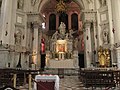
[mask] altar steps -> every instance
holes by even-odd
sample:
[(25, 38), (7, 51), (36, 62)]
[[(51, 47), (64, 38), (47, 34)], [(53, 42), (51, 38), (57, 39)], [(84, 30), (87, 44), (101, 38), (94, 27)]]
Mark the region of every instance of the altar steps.
[(71, 76), (78, 76), (79, 74), (79, 68), (51, 68), (47, 69), (44, 69), (44, 71), (40, 73), (43, 74), (47, 74), (50, 75), (48, 74), (54, 75), (58, 75)]

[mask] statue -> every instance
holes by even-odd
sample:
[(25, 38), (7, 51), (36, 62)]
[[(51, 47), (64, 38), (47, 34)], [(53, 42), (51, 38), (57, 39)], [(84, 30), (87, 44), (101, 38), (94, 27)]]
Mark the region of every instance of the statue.
[(22, 35), (20, 31), (18, 31), (16, 32), (15, 43), (16, 45), (20, 45), (21, 43), (21, 35)]
[(69, 36), (71, 40), (73, 38), (72, 34), (74, 33), (72, 29), (69, 30)]
[(106, 5), (106, 0), (99, 0), (100, 4), (101, 7)]
[(84, 48), (84, 39), (82, 35), (81, 44), (81, 49), (83, 52)]
[(57, 30), (53, 35), (52, 38), (52, 40), (57, 40), (59, 36), (59, 34)]
[(69, 38), (69, 34), (67, 32), (65, 38), (67, 41)]
[(31, 5), (33, 6), (40, 0), (31, 0)]
[(34, 6), (36, 2), (36, 0), (31, 0), (31, 5)]
[(24, 0), (18, 0), (18, 9), (23, 9)]
[(75, 38), (74, 43), (74, 47), (77, 51), (78, 47), (78, 38)]
[(103, 44), (108, 44), (108, 31), (104, 30), (103, 33), (102, 37), (103, 35)]
[(62, 21), (59, 27), (60, 33), (60, 34), (65, 35), (65, 30), (66, 26)]

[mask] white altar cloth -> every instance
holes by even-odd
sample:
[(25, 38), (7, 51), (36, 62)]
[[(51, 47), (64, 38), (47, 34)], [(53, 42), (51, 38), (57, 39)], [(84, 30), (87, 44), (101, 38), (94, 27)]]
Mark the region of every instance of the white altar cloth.
[(37, 86), (36, 82), (38, 81), (49, 81), (54, 80), (55, 82), (55, 86), (54, 87), (55, 89), (53, 90), (59, 90), (59, 76), (57, 75), (36, 75), (35, 77), (35, 81), (36, 81), (34, 84), (34, 90), (38, 90), (37, 89), (36, 85)]

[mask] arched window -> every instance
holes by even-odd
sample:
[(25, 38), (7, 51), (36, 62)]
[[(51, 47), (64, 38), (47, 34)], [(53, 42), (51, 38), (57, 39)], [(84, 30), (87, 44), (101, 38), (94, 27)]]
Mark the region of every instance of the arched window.
[(73, 30), (78, 30), (78, 16), (75, 12), (73, 15), (72, 13), (71, 20), (71, 26)]
[(59, 17), (59, 26), (62, 21), (66, 26), (66, 30), (68, 30), (68, 15), (65, 13), (61, 13)]
[(0, 9), (1, 11), (2, 1), (2, 0), (0, 0)]
[(55, 14), (51, 14), (49, 17), (49, 30), (56, 30), (56, 15)]

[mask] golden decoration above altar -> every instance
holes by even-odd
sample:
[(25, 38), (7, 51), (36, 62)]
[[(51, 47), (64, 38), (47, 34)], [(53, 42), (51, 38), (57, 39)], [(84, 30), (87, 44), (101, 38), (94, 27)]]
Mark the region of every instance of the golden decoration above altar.
[(56, 9), (57, 13), (61, 13), (66, 12), (66, 5), (63, 0), (59, 0), (59, 1), (56, 6)]
[(102, 67), (109, 67), (110, 65), (110, 53), (108, 49), (102, 49), (104, 48), (100, 46), (99, 50), (98, 51), (98, 57), (99, 65)]

